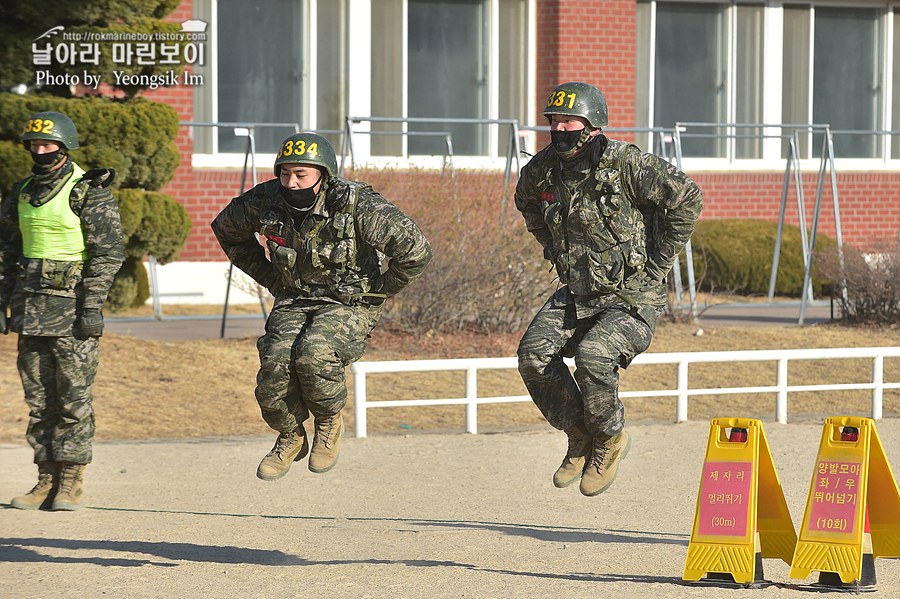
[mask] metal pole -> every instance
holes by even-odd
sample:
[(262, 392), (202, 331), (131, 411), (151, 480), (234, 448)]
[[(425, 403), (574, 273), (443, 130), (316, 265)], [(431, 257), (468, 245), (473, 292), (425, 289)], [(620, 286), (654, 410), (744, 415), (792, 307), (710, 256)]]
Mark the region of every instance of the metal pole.
[(772, 264), (770, 278), (768, 297), (769, 302), (773, 301), (780, 255), (781, 245), (786, 212), (787, 199), (789, 188), (793, 157), (795, 151), (792, 137), (789, 142), (788, 151), (788, 158), (786, 165), (780, 209)]
[(148, 255), (149, 273), (153, 303), (154, 315), (157, 320), (162, 320), (162, 314), (159, 285), (156, 268), (157, 262), (154, 256)]
[(366, 394), (366, 372), (354, 372), (354, 402), (355, 436), (358, 438), (366, 437), (367, 433), (366, 410), (366, 405), (367, 401)]
[[(246, 149), (239, 195), (244, 194), (248, 162), (249, 157), (253, 154), (253, 179), (255, 184), (256, 180), (255, 157), (253, 133), (252, 129), (248, 128), (247, 133), (248, 140)], [(220, 331), (220, 338), (224, 338), (228, 309), (233, 272), (233, 263), (229, 263), (229, 268), (224, 306)]]
[(835, 167), (833, 140), (830, 128), (826, 128), (826, 132), (828, 152), (828, 158), (830, 166), (830, 176), (832, 191), (832, 198), (836, 231), (836, 236), (841, 274), (842, 294), (842, 298), (845, 304), (848, 300), (846, 280), (844, 259), (842, 239), (842, 232)]
[(880, 355), (873, 359), (873, 373), (872, 378), (873, 382), (872, 399), (872, 420), (883, 419), (883, 364), (884, 356)]
[(680, 361), (677, 365), (677, 389), (679, 393), (676, 400), (676, 423), (684, 422), (688, 420), (688, 371), (689, 361)]
[(815, 250), (815, 244), (819, 219), (821, 212), (821, 207), (823, 192), (825, 171), (827, 163), (826, 159), (828, 144), (828, 133), (826, 129), (826, 134), (823, 138), (823, 154), (818, 177), (816, 195), (814, 206), (813, 222), (810, 237), (810, 244), (808, 252), (809, 258), (806, 264), (798, 324), (803, 326), (805, 318), (805, 313), (807, 302), (812, 299), (811, 286), (811, 277), (813, 258), (813, 253)]
[[(800, 228), (801, 244), (801, 250), (804, 267), (808, 264), (808, 244), (806, 220), (805, 209), (805, 203), (800, 165), (799, 148), (799, 137), (796, 137), (795, 170), (796, 176), (795, 183), (798, 205), (798, 220)], [(797, 136), (796, 129), (793, 135)]]
[(466, 432), (472, 434), (477, 434), (477, 369), (473, 367), (466, 370), (466, 380), (465, 387), (467, 403), (465, 408), (466, 418)]
[(787, 424), (787, 401), (788, 361), (785, 357), (778, 360), (777, 366), (776, 385), (778, 389), (776, 399), (776, 421), (782, 424)]
[[(697, 322), (696, 287), (692, 258), (692, 248), (689, 239), (685, 246), (686, 252), (687, 268), (689, 292), (691, 300), (691, 312), (693, 320)], [(682, 147), (679, 124), (676, 123), (673, 134), (673, 138), (676, 160), (676, 166), (682, 171)], [(678, 265), (676, 255), (676, 266), (678, 269), (676, 275), (680, 280), (680, 265)], [(676, 289), (680, 289), (680, 285), (676, 285)]]

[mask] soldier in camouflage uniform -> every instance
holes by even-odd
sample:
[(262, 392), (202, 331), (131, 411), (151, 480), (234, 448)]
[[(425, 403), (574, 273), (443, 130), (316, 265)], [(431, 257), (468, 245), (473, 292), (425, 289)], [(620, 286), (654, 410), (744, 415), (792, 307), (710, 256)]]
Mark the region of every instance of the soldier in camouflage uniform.
[[(14, 184), (11, 193), (0, 204), (0, 332), (7, 334), (10, 330), (19, 334), (17, 363), (30, 413), (26, 436), (33, 449), (39, 472), (38, 483), (28, 494), (12, 499), (12, 507), (23, 509), (77, 510), (81, 507), (83, 471), (92, 458), (92, 440), (95, 428), (91, 388), (98, 366), (98, 340), (103, 330), (102, 308), (114, 277), (124, 260), (122, 231), (117, 203), (108, 189), (115, 172), (105, 169), (84, 170), (72, 160), (67, 151), (79, 148), (76, 126), (67, 116), (56, 112), (40, 112), (27, 121), (21, 140), (35, 161), (31, 176)], [(9, 306), (11, 322), (6, 321)]]
[[(624, 429), (624, 407), (618, 396), (618, 372), (649, 347), (658, 316), (666, 303), (666, 275), (692, 233), (702, 206), (702, 193), (693, 181), (667, 162), (628, 143), (608, 139), (601, 131), (608, 123), (607, 103), (599, 89), (584, 82), (568, 82), (554, 89), (543, 112), (551, 124), (551, 144), (536, 154), (521, 170), (514, 201), (524, 217), (527, 228), (544, 248), (544, 256), (556, 269), (562, 284), (536, 315), (518, 345), (519, 372), (536, 405), (551, 425), (565, 432), (569, 440), (566, 456), (552, 478), (556, 487), (566, 487), (579, 480), (582, 494), (592, 496), (602, 493), (614, 482), (620, 461), (629, 451), (632, 439)], [(575, 357), (574, 378), (562, 358)]]
[[(285, 476), (292, 463), (310, 454), (308, 468), (317, 474), (329, 471), (338, 459), (343, 426), (341, 411), (348, 400), (344, 368), (364, 355), (367, 337), (381, 316), (383, 300), (396, 294), (420, 276), (432, 255), (432, 248), (414, 222), (367, 185), (336, 177), (337, 163), (333, 148), (323, 136), (304, 132), (285, 139), (275, 160), (275, 179), (263, 183), (234, 199), (212, 222), (213, 231), (230, 261), (271, 292), (276, 300), (266, 324), (266, 332), (257, 342), (260, 359), (256, 396), (265, 422), (279, 434), (274, 446), (258, 466), (257, 477), (271, 482)], [(303, 423), (311, 412), (314, 418), (314, 436), (311, 452)], [(382, 270), (382, 256), (390, 260)]]

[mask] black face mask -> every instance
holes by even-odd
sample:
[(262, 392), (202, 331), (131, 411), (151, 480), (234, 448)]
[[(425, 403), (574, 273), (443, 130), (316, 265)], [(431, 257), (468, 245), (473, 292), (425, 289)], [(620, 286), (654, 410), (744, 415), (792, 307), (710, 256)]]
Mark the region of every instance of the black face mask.
[(293, 208), (300, 210), (308, 210), (315, 202), (317, 194), (314, 189), (322, 179), (322, 174), (312, 187), (301, 189), (292, 189), (284, 187), (279, 181), (279, 192), (283, 199)]
[(590, 130), (583, 128), (583, 129), (571, 131), (551, 131), (551, 142), (558, 155), (563, 158), (571, 158), (581, 149), (590, 138)]
[(61, 149), (56, 151), (42, 154), (38, 154), (34, 152), (31, 152), (34, 163), (40, 166), (49, 166), (58, 162), (61, 155)]

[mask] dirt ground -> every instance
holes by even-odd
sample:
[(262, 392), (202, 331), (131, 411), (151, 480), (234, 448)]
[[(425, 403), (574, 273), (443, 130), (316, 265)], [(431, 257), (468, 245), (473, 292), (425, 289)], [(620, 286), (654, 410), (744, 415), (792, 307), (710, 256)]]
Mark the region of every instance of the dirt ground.
[[(101, 366), (93, 389), (98, 441), (252, 436), (273, 434), (261, 419), (254, 397), (255, 376), (258, 366), (255, 338), (165, 342), (108, 334), (100, 342)], [(697, 325), (664, 323), (659, 326), (649, 352), (896, 346), (900, 340), (900, 329), (853, 329), (834, 324), (802, 327), (725, 327), (708, 329), (696, 336)], [(383, 360), (514, 356), (520, 335), (488, 336), (465, 332), (427, 335), (418, 339), (381, 327), (375, 329), (363, 361)], [(368, 374), (368, 400), (464, 397), (464, 372), (435, 373)], [(464, 406), (384, 408), (368, 412), (368, 434), (465, 430)], [(15, 364), (17, 335), (0, 336), (0, 443), (23, 444), (28, 414)], [(794, 422), (803, 415), (868, 415), (872, 395), (865, 391), (791, 393), (788, 414)], [(730, 415), (772, 420), (774, 413), (774, 396), (756, 394), (697, 397), (691, 399), (689, 417), (700, 420)], [(776, 364), (766, 362), (691, 366), (691, 380), (694, 387), (773, 385)], [(871, 360), (840, 361), (840, 370), (827, 362), (791, 364), (790, 384), (822, 384), (847, 381), (849, 370), (855, 383), (871, 380)], [(544, 426), (544, 420), (531, 403), (479, 405), (479, 430)], [(675, 366), (633, 366), (621, 374), (620, 389), (626, 391), (675, 386)], [(626, 398), (626, 419), (646, 421), (674, 421), (675, 411), (673, 398)], [(515, 371), (488, 371), (479, 374), (479, 397), (528, 394)], [(900, 414), (900, 392), (893, 390), (884, 393), (885, 416)], [(885, 381), (900, 381), (900, 360), (886, 359), (884, 367)], [(349, 431), (353, 430), (352, 374), (348, 371), (349, 402), (344, 414)], [(185, 307), (181, 313), (202, 313), (203, 307)], [(258, 311), (259, 307), (250, 305), (246, 311)], [(167, 306), (167, 315), (176, 313)]]

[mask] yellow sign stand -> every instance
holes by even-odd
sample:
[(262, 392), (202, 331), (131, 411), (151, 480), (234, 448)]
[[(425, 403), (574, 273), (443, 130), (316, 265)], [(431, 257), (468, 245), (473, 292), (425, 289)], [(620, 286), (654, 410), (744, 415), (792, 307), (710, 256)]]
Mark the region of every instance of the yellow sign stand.
[[(867, 505), (873, 557), (900, 557), (900, 493), (873, 420), (864, 418), (836, 417), (826, 419), (805, 509), (800, 535), (791, 564), (790, 577), (804, 579), (813, 571), (837, 573), (843, 583), (851, 583), (861, 579), (864, 541), (864, 520)], [(850, 434), (841, 435), (846, 430), (855, 431)]]
[(730, 418), (712, 420), (683, 579), (697, 581), (706, 573), (729, 573), (737, 584), (751, 585), (756, 579), (757, 551), (765, 558), (779, 558), (790, 564), (797, 538), (762, 425), (760, 420)]

